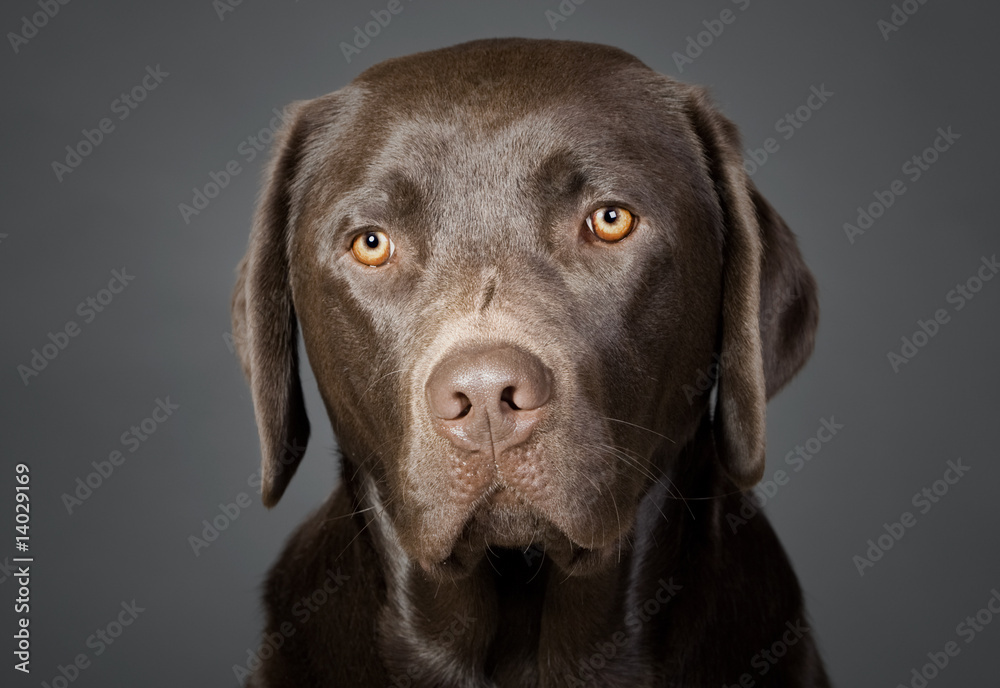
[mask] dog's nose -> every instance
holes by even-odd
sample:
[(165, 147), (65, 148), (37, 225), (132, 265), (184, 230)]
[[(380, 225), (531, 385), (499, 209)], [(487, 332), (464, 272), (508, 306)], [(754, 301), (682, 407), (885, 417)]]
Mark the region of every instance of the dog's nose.
[(426, 384), (426, 396), (436, 429), (460, 448), (474, 450), (491, 448), (495, 453), (526, 441), (543, 413), (552, 391), (552, 372), (535, 356), (512, 346), (489, 346), (476, 348), (463, 348), (450, 353), (434, 367)]

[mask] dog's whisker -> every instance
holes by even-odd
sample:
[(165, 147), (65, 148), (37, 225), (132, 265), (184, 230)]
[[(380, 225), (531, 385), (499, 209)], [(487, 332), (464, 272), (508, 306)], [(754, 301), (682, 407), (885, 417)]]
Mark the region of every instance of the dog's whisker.
[[(496, 556), (496, 553), (492, 549), (489, 543), (486, 539), (484, 534), (483, 538), (483, 542), (488, 555)], [(487, 556), (486, 559), (495, 572), (498, 576), (502, 575), (501, 573), (492, 560), (491, 556)]]
[(668, 441), (676, 445), (676, 441), (658, 432), (640, 425), (627, 421), (607, 416), (601, 416), (605, 420), (615, 422), (630, 426), (650, 433)]
[[(654, 474), (647, 468), (643, 466), (639, 463), (639, 458), (631, 455), (625, 448), (617, 447), (612, 445), (602, 444), (601, 446), (620, 458), (628, 465), (638, 470), (656, 483), (661, 485), (666, 489), (668, 498), (684, 502), (693, 520), (696, 520), (695, 514), (689, 505), (686, 504), (687, 498), (684, 497), (674, 482), (665, 474), (658, 476)], [(666, 521), (666, 516), (657, 504), (657, 509)], [(667, 484), (660, 482), (665, 479)]]
[[(607, 445), (602, 445), (614, 452), (629, 464), (657, 483), (661, 484), (666, 490), (669, 498), (684, 501), (685, 498), (676, 485), (667, 474), (654, 474), (651, 470), (640, 463), (640, 457), (634, 456), (625, 448)], [(665, 479), (668, 484), (663, 484), (661, 481)]]
[(737, 489), (731, 491), (711, 496), (693, 497), (687, 497), (681, 498), (685, 501), (701, 501), (721, 499), (733, 495), (741, 494), (745, 491), (741, 489)]
[(623, 449), (612, 445), (602, 444), (599, 446), (615, 457), (623, 461), (626, 466), (634, 469), (654, 483), (659, 483), (660, 477), (655, 474), (647, 467), (643, 465), (640, 458), (632, 456)]
[(374, 448), (372, 450), (357, 466), (351, 477), (351, 481), (356, 478), (358, 473), (366, 463), (384, 447), (391, 442), (399, 440), (402, 440), (402, 436), (391, 436)]
[[(354, 537), (350, 540), (341, 552), (336, 556), (335, 561), (339, 561), (343, 554), (348, 551), (358, 537), (373, 523), (378, 519), (375, 518), (367, 518), (364, 526), (358, 530)], [(381, 501), (380, 510), (378, 505), (374, 505), (361, 510), (365, 512), (378, 509), (380, 514), (385, 513), (388, 505), (392, 503), (396, 496), (395, 490), (383, 501)]]
[[(326, 523), (352, 517), (378, 509), (380, 507), (374, 505), (369, 507), (359, 508), (354, 510), (350, 513), (323, 519), (319, 522)], [(385, 511), (385, 507), (386, 507), (393, 502), (395, 498), (395, 494), (393, 493), (382, 503), (382, 511)]]
[(597, 445), (603, 448), (617, 457), (623, 460), (628, 465), (638, 470), (640, 474), (655, 482), (659, 478), (650, 469), (642, 464), (640, 457), (633, 456), (624, 449), (613, 445), (603, 444)]
[(621, 540), (621, 536), (622, 532), (620, 515), (613, 489), (610, 492), (615, 510), (618, 528), (618, 561), (620, 564), (622, 555)]
[(350, 513), (325, 519), (321, 522), (330, 522), (346, 518), (350, 518), (357, 515), (376, 509), (378, 507), (372, 506), (353, 511)]
[(399, 369), (395, 370), (377, 377), (362, 393), (359, 398), (359, 401), (363, 400), (365, 397), (375, 386), (377, 384), (387, 377), (404, 372), (406, 371), (403, 367)]
[(376, 519), (368, 519), (364, 526), (360, 529), (358, 531), (355, 535), (347, 544), (341, 552), (335, 557), (335, 561), (339, 561), (342, 556), (348, 551), (353, 543)]
[[(697, 519), (692, 509), (687, 500), (680, 491), (679, 487), (674, 482), (668, 475), (664, 474), (663, 477), (669, 485), (667, 488), (668, 497), (679, 500), (679, 501), (683, 502), (693, 520)], [(676, 490), (676, 497), (671, 492), (671, 486), (675, 492)]]

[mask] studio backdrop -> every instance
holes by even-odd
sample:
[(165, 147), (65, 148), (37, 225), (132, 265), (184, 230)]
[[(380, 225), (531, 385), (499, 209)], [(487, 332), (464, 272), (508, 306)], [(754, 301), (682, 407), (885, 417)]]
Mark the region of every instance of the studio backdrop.
[[(153, 3), (11, 0), (0, 9), (3, 141), (0, 241), (0, 456), (0, 595), (2, 606), (0, 686), (236, 686), (254, 660), (264, 628), (259, 586), (287, 536), (338, 484), (336, 445), (308, 368), (303, 373), (313, 437), (296, 479), (273, 511), (259, 501), (259, 445), (250, 394), (236, 358), (228, 305), (266, 163), (285, 105), (337, 90), (377, 61), (479, 38), (516, 36), (598, 42), (624, 48), (661, 73), (708, 87), (721, 110), (741, 128), (746, 171), (791, 227), (819, 286), (820, 322), (815, 352), (805, 369), (769, 404), (766, 476), (726, 525), (737, 530), (761, 508), (772, 521), (802, 582), (813, 628), (833, 681), (838, 686), (991, 686), (1000, 672), (1000, 528), (997, 516), (1000, 365), (1000, 235), (996, 211), (998, 181), (997, 7), (988, 3), (934, 0), (824, 2), (543, 0), (536, 2), (434, 2), (430, 0), (209, 0)], [(747, 673), (759, 679), (767, 665), (747, 656)]]

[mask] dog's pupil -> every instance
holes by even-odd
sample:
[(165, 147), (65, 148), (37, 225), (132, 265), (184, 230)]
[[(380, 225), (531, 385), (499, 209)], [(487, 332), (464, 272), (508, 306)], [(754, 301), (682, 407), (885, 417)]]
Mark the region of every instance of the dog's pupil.
[(367, 235), (365, 240), (368, 248), (372, 249), (376, 248), (379, 244), (379, 239), (377, 235), (373, 233)]
[(618, 218), (618, 214), (616, 210), (609, 210), (611, 209), (605, 211), (604, 216), (604, 221), (610, 224), (614, 224)]

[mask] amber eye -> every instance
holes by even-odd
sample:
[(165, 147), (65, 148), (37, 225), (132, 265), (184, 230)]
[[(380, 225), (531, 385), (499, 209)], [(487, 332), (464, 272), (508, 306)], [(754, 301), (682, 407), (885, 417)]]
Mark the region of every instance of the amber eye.
[(394, 251), (394, 245), (387, 235), (381, 231), (368, 231), (356, 236), (351, 247), (354, 257), (360, 262), (366, 265), (376, 267), (386, 263)]
[(620, 240), (629, 234), (635, 226), (637, 219), (630, 211), (619, 207), (610, 206), (598, 209), (589, 215), (586, 220), (587, 226), (596, 235), (604, 241), (612, 242)]

